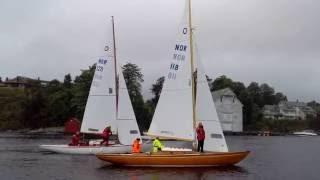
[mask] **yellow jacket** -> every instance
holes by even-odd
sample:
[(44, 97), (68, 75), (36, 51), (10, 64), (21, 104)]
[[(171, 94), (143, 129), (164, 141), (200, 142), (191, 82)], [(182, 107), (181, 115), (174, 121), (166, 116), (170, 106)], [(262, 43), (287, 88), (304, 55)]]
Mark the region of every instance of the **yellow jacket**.
[(153, 152), (158, 152), (159, 149), (160, 151), (163, 147), (163, 146), (159, 140), (157, 139), (156, 138), (153, 142)]

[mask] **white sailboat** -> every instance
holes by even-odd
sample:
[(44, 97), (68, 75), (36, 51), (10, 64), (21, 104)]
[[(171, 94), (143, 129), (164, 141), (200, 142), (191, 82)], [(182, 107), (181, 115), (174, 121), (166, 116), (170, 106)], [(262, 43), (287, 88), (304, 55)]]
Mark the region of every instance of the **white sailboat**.
[[(110, 153), (126, 153), (131, 151), (131, 143), (136, 138), (141, 138), (140, 133), (130, 99), (124, 78), (122, 72), (117, 73), (116, 51), (115, 46), (114, 23), (113, 16), (112, 18), (112, 25), (113, 39), (110, 39), (105, 48), (106, 56), (100, 57), (97, 63), (86, 106), (80, 132), (86, 134), (101, 134), (106, 126), (111, 126), (112, 133), (118, 135), (118, 140), (121, 144), (112, 144), (108, 146), (100, 146), (100, 144), (93, 144), (77, 146), (61, 145), (40, 145), (40, 148), (58, 153), (77, 154), (95, 154), (99, 152)], [(118, 76), (120, 80), (116, 80)]]
[(183, 167), (190, 166), (194, 167), (201, 166), (220, 166), (236, 164), (248, 155), (249, 151), (239, 152), (228, 152), (228, 148), (222, 130), (206, 78), (205, 74), (199, 59), (197, 59), (198, 64), (196, 96), (195, 93), (195, 84), (193, 80), (194, 72), (193, 37), (191, 25), (191, 2), (188, 0), (184, 18), (184, 20), (180, 26), (176, 43), (173, 47), (173, 51), (171, 55), (171, 62), (169, 66), (169, 71), (166, 77), (156, 109), (148, 133), (151, 136), (178, 139), (176, 140), (195, 141), (195, 129), (197, 123), (202, 122), (206, 132), (206, 136), (204, 148), (205, 153), (191, 152), (186, 151), (180, 152), (175, 152), (144, 154), (133, 154), (129, 155), (125, 154), (107, 154), (99, 153), (96, 155), (99, 159), (110, 162), (117, 165), (132, 166), (168, 166)]

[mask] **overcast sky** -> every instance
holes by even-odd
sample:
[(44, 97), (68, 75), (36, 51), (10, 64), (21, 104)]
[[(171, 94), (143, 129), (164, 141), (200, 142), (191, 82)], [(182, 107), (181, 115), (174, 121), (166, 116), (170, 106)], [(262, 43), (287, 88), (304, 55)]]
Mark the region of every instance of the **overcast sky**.
[[(65, 74), (70, 73), (74, 76), (80, 74), (80, 69), (86, 69), (91, 65), (95, 63), (107, 38), (111, 38), (107, 32), (110, 27), (110, 16), (115, 16), (118, 57), (120, 63), (132, 62), (141, 67), (144, 77), (143, 92), (145, 96), (150, 97), (149, 87), (157, 78), (167, 73), (167, 67), (170, 62), (167, 58), (173, 45), (178, 26), (183, 15), (184, 5), (185, 0), (30, 0), (26, 1), (18, 0), (0, 0), (0, 77), (7, 77), (12, 78), (19, 75), (50, 80), (57, 78), (62, 80)], [(260, 83), (267, 83), (279, 91), (287, 95), (289, 100), (309, 101), (314, 100), (320, 101), (320, 19), (320, 0), (193, 0), (193, 21), (199, 52), (207, 73), (212, 79), (225, 74), (235, 81), (241, 81), (247, 85), (253, 81)]]

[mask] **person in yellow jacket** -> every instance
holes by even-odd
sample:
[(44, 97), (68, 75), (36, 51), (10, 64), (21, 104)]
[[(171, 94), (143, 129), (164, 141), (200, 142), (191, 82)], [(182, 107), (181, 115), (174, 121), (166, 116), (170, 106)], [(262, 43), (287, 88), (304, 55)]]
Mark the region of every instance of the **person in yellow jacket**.
[(163, 146), (160, 141), (158, 137), (156, 137), (153, 142), (153, 151), (151, 152), (157, 152), (162, 150)]

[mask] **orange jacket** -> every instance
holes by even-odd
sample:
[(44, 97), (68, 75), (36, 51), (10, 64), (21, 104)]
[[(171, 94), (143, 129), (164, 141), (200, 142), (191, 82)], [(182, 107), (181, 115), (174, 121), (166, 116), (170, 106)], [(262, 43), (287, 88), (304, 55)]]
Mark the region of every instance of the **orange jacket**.
[(140, 146), (139, 142), (141, 141), (135, 140), (134, 141), (132, 145), (132, 153), (140, 153)]

